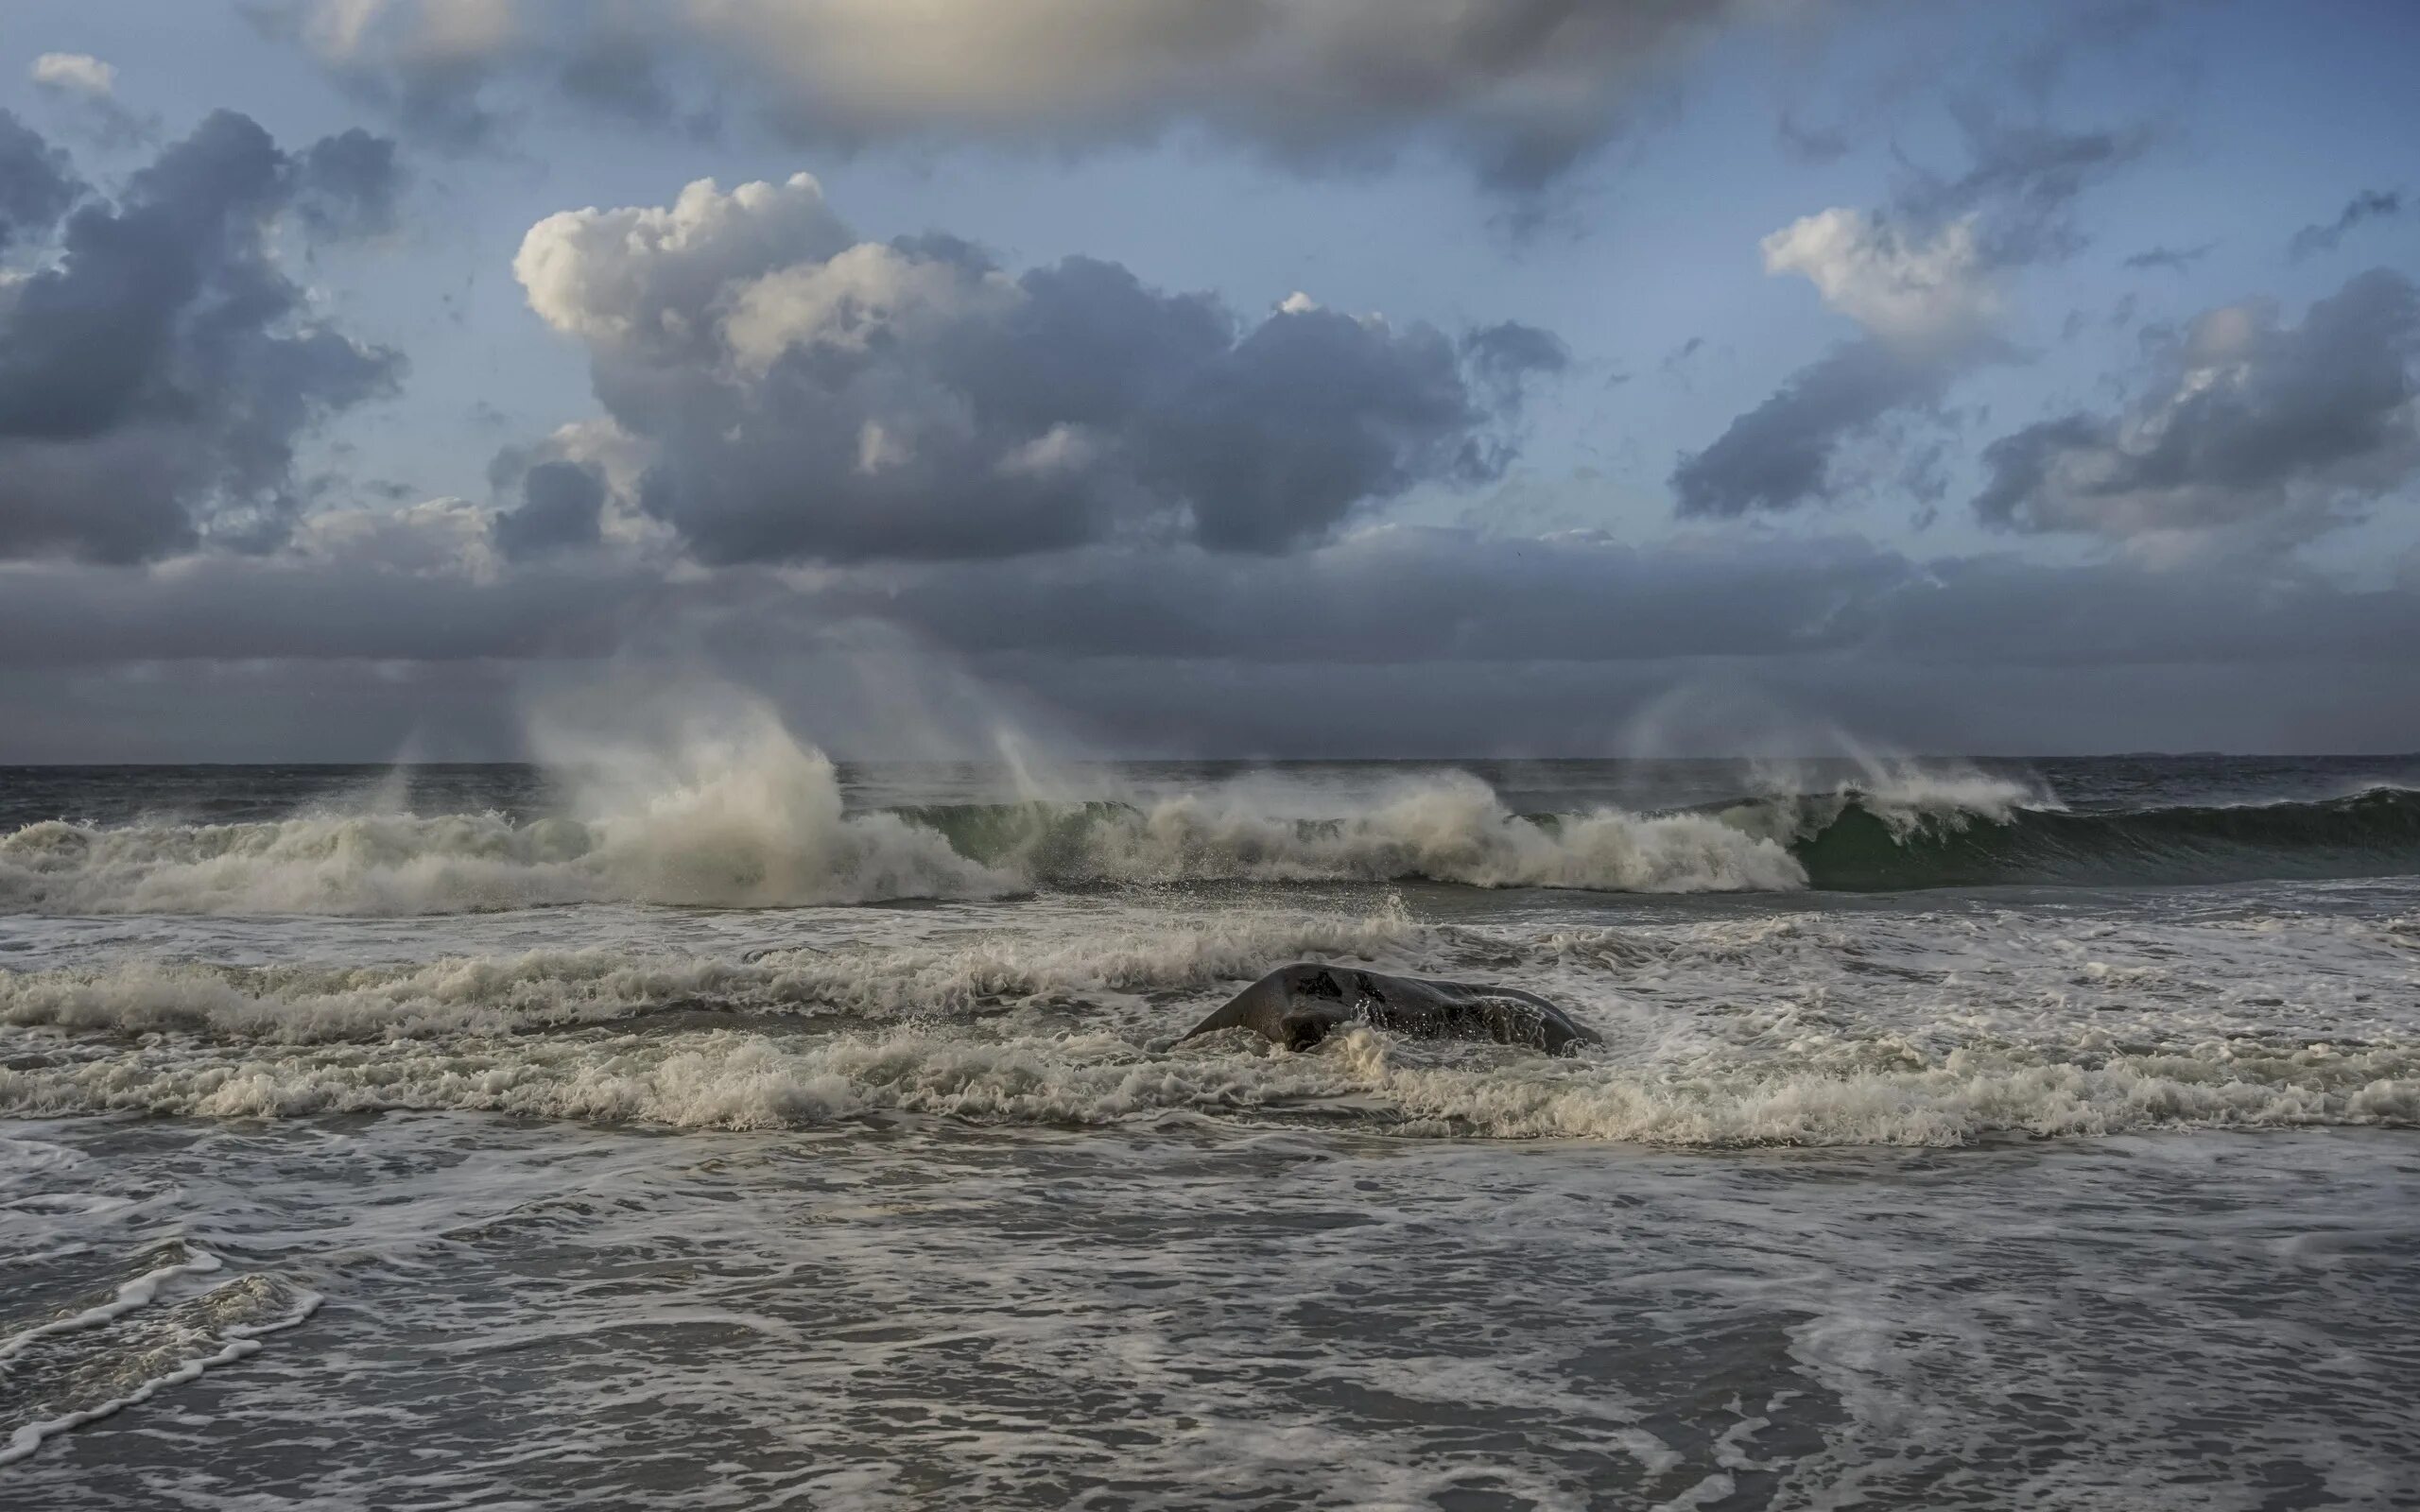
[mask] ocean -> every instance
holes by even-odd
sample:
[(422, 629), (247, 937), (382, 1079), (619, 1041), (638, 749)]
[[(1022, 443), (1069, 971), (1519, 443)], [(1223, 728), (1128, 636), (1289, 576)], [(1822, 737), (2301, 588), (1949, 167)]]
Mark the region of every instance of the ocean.
[[(769, 727), (538, 766), (0, 768), (0, 1507), (277, 1508), (2397, 1508), (2420, 1496), (2420, 757), (834, 765)], [(1299, 960), (1524, 988), (1560, 1004), (1603, 1040), (1572, 1056), (1352, 1028), (1304, 1053), (1186, 1028), (1264, 971)]]

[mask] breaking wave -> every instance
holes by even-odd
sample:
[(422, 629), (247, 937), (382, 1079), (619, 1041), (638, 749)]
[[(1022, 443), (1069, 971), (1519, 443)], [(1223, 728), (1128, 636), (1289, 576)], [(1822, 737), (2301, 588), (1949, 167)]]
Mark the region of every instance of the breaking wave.
[[(2420, 1049), (2400, 999), (2373, 988), (2410, 974), (2410, 923), (2290, 916), (2062, 937), (2019, 916), (1927, 924), (1910, 938), (1900, 921), (1778, 918), (1543, 933), (1419, 923), (1394, 903), (1365, 916), (1240, 913), (1194, 921), (720, 958), (573, 950), (361, 967), (118, 963), (0, 976), (0, 1116), (117, 1112), (262, 1119), (393, 1110), (458, 1110), (682, 1128), (784, 1128), (908, 1114), (1011, 1125), (1089, 1125), (1164, 1117), (1352, 1125), (1392, 1134), (1595, 1140), (1676, 1145), (1963, 1143), (1998, 1135), (2081, 1136), (2178, 1126), (2420, 1125)], [(1545, 989), (1605, 1037), (1580, 1057), (1546, 1057), (1492, 1045), (1422, 1043), (1357, 1028), (1302, 1055), (1236, 1034), (1179, 1042), (1183, 1029), (1275, 960), (1365, 960), (1388, 970), (1499, 975)]]
[(2187, 884), (2271, 879), (2387, 876), (2420, 871), (2420, 791), (2381, 786), (2341, 799), (2228, 806), (2180, 806), (2084, 813), (2014, 805), (2001, 812), (1964, 808), (1915, 818), (1854, 800), (1814, 824), (1803, 802), (1791, 850), (1813, 886), (1843, 890), (1891, 890), (2011, 884), (2085, 885)]
[(999, 1006), (1087, 1004), (1203, 989), (1261, 975), (1270, 960), (1297, 956), (1417, 961), (1431, 934), (1393, 902), (1364, 917), (1230, 911), (1190, 927), (1098, 926), (1074, 937), (994, 936), (954, 945), (884, 945), (855, 951), (804, 948), (761, 952), (745, 958), (557, 949), (503, 957), (456, 956), (417, 964), (238, 966), (137, 959), (87, 968), (0, 973), (0, 1025), (136, 1036), (168, 1031), (203, 1035), (216, 1041), (297, 1045), (514, 1035), (622, 1023), (683, 1009), (749, 1017), (797, 1016), (856, 1028), (908, 1018), (959, 1018)]
[(1159, 884), (1240, 880), (1270, 882), (1389, 882), (1417, 880), (1495, 888), (1528, 886), (1654, 893), (1789, 890), (1805, 885), (1804, 872), (1784, 845), (1707, 813), (1641, 815), (1609, 807), (1567, 815), (1526, 816), (1512, 813), (1488, 784), (1465, 774), (1443, 774), (1403, 782), (1343, 815), (1301, 815), (1299, 796), (1247, 785), (1137, 805), (1115, 803), (931, 806), (899, 810), (900, 816), (943, 834), (957, 850), (1056, 885)]
[(308, 813), (278, 820), (220, 824), (139, 823), (114, 827), (42, 821), (0, 838), (0, 908), (55, 913), (278, 913), (376, 916), (463, 912), (601, 902), (736, 907), (855, 903), (908, 898), (998, 896), (1020, 889), (1022, 881), (957, 853), (943, 836), (888, 813), (846, 814), (833, 765), (762, 715), (650, 756), (642, 782), (630, 779), (625, 761), (590, 775), (575, 814), (523, 821), (499, 814)]
[(1356, 1029), (1313, 1054), (1158, 1053), (1111, 1032), (985, 1040), (916, 1027), (794, 1040), (728, 1030), (669, 1036), (447, 1045), (407, 1041), (280, 1055), (180, 1057), (155, 1050), (0, 1071), (0, 1108), (20, 1114), (121, 1112), (227, 1118), (276, 1118), (396, 1110), (458, 1110), (680, 1128), (781, 1129), (901, 1112), (1010, 1125), (1092, 1125), (1148, 1116), (1239, 1114), (1358, 1124), (1394, 1134), (1569, 1139), (1690, 1146), (1865, 1144), (1957, 1145), (1997, 1134), (2091, 1136), (2163, 1128), (2420, 1124), (2420, 1047), (2215, 1045), (2176, 1054), (1969, 1050), (1932, 1060), (1843, 1049), (1837, 1066), (1744, 1068), (1718, 1077), (1676, 1077), (1660, 1068), (1566, 1059), (1485, 1066), (1423, 1064), (1397, 1042)]
[(1247, 880), (1270, 882), (1426, 880), (1488, 887), (1538, 886), (1647, 892), (1788, 889), (1805, 885), (1805, 873), (1784, 846), (1706, 814), (1642, 816), (1613, 810), (1542, 818), (1514, 815), (1478, 779), (1453, 776), (1407, 786), (1343, 818), (1300, 817), (1262, 810), (1242, 795), (1184, 796), (1140, 808), (1117, 803), (978, 805), (845, 814), (832, 767), (821, 756), (794, 749), (641, 795), (604, 814), (519, 820), (501, 815), (315, 814), (255, 823), (103, 827), (48, 820), (0, 837), (0, 908), (54, 913), (280, 913), (378, 916), (476, 911), (599, 902), (752, 907), (1001, 897), (1040, 887)]
[(2074, 813), (2023, 784), (1978, 773), (1902, 771), (1824, 794), (1785, 793), (1655, 815), (1604, 806), (1568, 813), (1518, 814), (1478, 778), (1448, 771), (1407, 780), (1355, 799), (1254, 780), (1154, 799), (929, 805), (848, 812), (832, 764), (768, 720), (631, 764), (555, 816), (321, 811), (251, 822), (34, 823), (0, 837), (0, 910), (54, 914), (272, 914), (408, 916), (609, 902), (748, 908), (1005, 897), (1039, 890), (1211, 883), (1425, 883), (1640, 893), (1909, 889), (2007, 884), (2123, 885), (2395, 874), (2420, 870), (2420, 792), (2385, 786), (2329, 800)]
[[(1416, 1045), (1357, 1028), (1310, 1055), (1205, 1041), (1172, 1049), (1129, 1023), (1019, 1024), (999, 1033), (922, 1018), (903, 1022), (862, 1022), (833, 1034), (774, 1033), (759, 1027), (649, 1028), (622, 1022), (564, 1036), (447, 1035), (278, 1045), (244, 1039), (200, 1045), (157, 1039), (0, 1068), (0, 1110), (18, 1115), (119, 1112), (230, 1118), (276, 1118), (396, 1110), (459, 1110), (680, 1128), (783, 1128), (905, 1112), (1010, 1125), (1091, 1125), (1167, 1114), (1352, 1122), (1394, 1134), (1592, 1140), (1679, 1145), (1963, 1143), (1999, 1133), (2069, 1137), (2171, 1127), (2420, 1124), (2420, 1044), (2285, 1043), (2243, 1038), (2121, 1049), (2086, 1033), (2015, 1044), (1973, 1038), (1933, 1049), (1883, 1034), (1808, 1039), (1788, 1056), (1555, 1058)], [(253, 1000), (262, 1019), (282, 1011), (274, 1000)], [(149, 1005), (129, 1016), (156, 1022)]]

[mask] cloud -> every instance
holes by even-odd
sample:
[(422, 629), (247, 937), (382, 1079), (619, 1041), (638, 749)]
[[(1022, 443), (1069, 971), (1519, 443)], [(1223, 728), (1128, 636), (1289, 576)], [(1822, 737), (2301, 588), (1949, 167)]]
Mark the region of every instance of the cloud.
[(401, 367), (396, 354), (357, 343), (305, 312), (302, 294), (268, 253), (268, 234), (310, 180), (310, 156), (289, 157), (249, 117), (221, 111), (133, 175), (114, 200), (88, 200), (64, 219), (55, 258), (0, 289), (0, 556), (63, 554), (129, 562), (185, 548), (205, 533), (233, 543), (274, 541), (299, 507), (291, 474), (296, 441), (327, 416), (389, 389)]
[(310, 144), (291, 163), (293, 207), (310, 228), (323, 236), (381, 235), (396, 225), (397, 202), (404, 181), (395, 141), (354, 128)]
[(1847, 442), (1875, 434), (1887, 418), (1902, 408), (1937, 398), (1945, 383), (1945, 369), (1870, 339), (1846, 344), (1792, 375), (1764, 404), (1736, 419), (1713, 444), (1682, 459), (1671, 477), (1680, 515), (1735, 517), (1755, 510), (1786, 510), (1811, 499), (1830, 497), (1837, 491), (1836, 461)]
[(856, 241), (807, 175), (778, 184), (690, 184), (670, 206), (564, 212), (532, 227), (514, 264), (534, 312), (588, 349), (596, 394), (620, 430), (653, 452), (640, 502), (707, 560), (1006, 556), (1135, 532), (1168, 532), (1221, 548), (1270, 553), (1324, 535), (1357, 511), (1418, 484), (1479, 482), (1498, 475), (1513, 453), (1507, 430), (1526, 378), (1564, 365), (1561, 343), (1527, 326), (1498, 325), (1457, 342), (1428, 325), (1397, 326), (1294, 301), (1246, 327), (1214, 297), (1152, 291), (1120, 266), (1077, 256), (1012, 277), (970, 245), (938, 233), (884, 243)]
[(2121, 266), (2126, 268), (2139, 270), (2161, 269), (2180, 273), (2187, 271), (2195, 263), (2207, 256), (2215, 249), (2215, 244), (2203, 244), (2188, 248), (2178, 249), (2157, 246), (2123, 258)]
[(2336, 249), (2347, 232), (2367, 222), (2400, 215), (2405, 204), (2400, 191), (2363, 190), (2348, 202), (2332, 224), (2306, 226), (2290, 239), (2288, 249), (2290, 257), (2297, 261)]
[(462, 146), (494, 137), (510, 101), (552, 93), (585, 108), (658, 123), (701, 116), (728, 98), (796, 142), (844, 149), (882, 142), (950, 139), (1060, 146), (1149, 140), (1181, 129), (1210, 132), (1289, 163), (1361, 163), (1424, 146), (1464, 161), (1487, 183), (1520, 190), (1548, 182), (1623, 130), (1640, 95), (1663, 89), (1686, 55), (1727, 27), (1776, 9), (1748, 0), (1674, 0), (1591, 6), (1562, 0), (934, 0), (912, 6), (853, 0), (701, 0), (683, 6), (599, 6), (585, 0), (295, 0), (266, 14), (268, 26), (298, 40), (341, 80), (430, 137)]
[[(375, 759), (423, 724), (437, 747), (473, 757), (516, 754), (464, 733), (509, 730), (511, 690), (579, 662), (660, 660), (768, 687), (808, 687), (803, 728), (846, 750), (870, 728), (811, 679), (883, 624), (882, 640), (1068, 713), (1110, 748), (1283, 754), (1593, 751), (1656, 695), (1708, 684), (1795, 694), (1826, 715), (1926, 748), (2139, 748), (2152, 745), (2406, 748), (2419, 736), (2420, 678), (2405, 649), (2420, 635), (2420, 585), (2362, 591), (2231, 564), (2162, 572), (2125, 559), (2061, 566), (1996, 556), (1922, 560), (1857, 539), (1715, 539), (1637, 546), (1585, 533), (1514, 539), (1464, 530), (1381, 526), (1284, 558), (1252, 558), (1174, 544), (1095, 545), (1032, 558), (1011, 573), (977, 561), (899, 563), (808, 574), (749, 565), (674, 572), (607, 550), (544, 556), (501, 574), (484, 554), (488, 510), (442, 499), (405, 509), (312, 515), (287, 552), (252, 558), (215, 552), (141, 568), (0, 565), (0, 757), (118, 755)], [(45, 706), (123, 718), (80, 745), (60, 745), (61, 721), (15, 717)]]
[(1834, 208), (1801, 219), (1763, 239), (1761, 247), (1768, 274), (1799, 273), (1814, 284), (1826, 304), (1856, 320), (1879, 342), (1919, 355), (1970, 341), (1995, 319), (1998, 302), (1979, 249), (1973, 218), (1955, 219), (1927, 235), (1914, 234), (1884, 218)]
[[(152, 581), (174, 581), (227, 570), (227, 582), (251, 576), (268, 582), (295, 581), (294, 576), (325, 575), (341, 591), (367, 571), (383, 576), (402, 575), (428, 580), (456, 579), (483, 588), (500, 581), (494, 541), (495, 512), (460, 498), (441, 497), (398, 507), (337, 508), (316, 511), (298, 520), (284, 553), (233, 558), (212, 553), (177, 560), (161, 567)], [(255, 574), (226, 562), (268, 564)]]
[(2168, 356), (2151, 389), (2121, 414), (2076, 413), (2035, 423), (1993, 443), (1983, 454), (1990, 479), (1975, 505), (1984, 522), (2014, 530), (2079, 532), (2117, 540), (2142, 540), (2241, 527), (2296, 538), (2328, 526), (2342, 509), (2377, 499), (2420, 471), (2420, 404), (2411, 367), (2420, 354), (2420, 291), (2401, 273), (2379, 268), (2350, 279), (2338, 293), (2314, 302), (2299, 326), (2282, 325), (2273, 306), (2258, 303), (2221, 307), (2201, 315)]
[[(1463, 337), (1461, 348), (1474, 374), (1510, 404), (1516, 402), (1524, 385), (1534, 375), (1564, 373), (1571, 365), (1570, 352), (1559, 337), (1544, 330), (1512, 320), (1473, 331)], [(1288, 314), (1303, 312), (1290, 301), (1280, 309)]]
[(29, 77), (35, 85), (100, 98), (113, 97), (116, 75), (115, 67), (90, 55), (54, 52), (40, 55), (29, 68)]
[(1767, 401), (1737, 418), (1712, 444), (1681, 459), (1670, 479), (1683, 516), (1736, 517), (1755, 510), (1784, 510), (1838, 493), (1844, 483), (1839, 460), (1853, 441), (1876, 436), (1895, 413), (1937, 401), (1965, 362), (1986, 343), (1999, 305), (1970, 216), (1952, 221), (1927, 237), (1914, 237), (1885, 218), (1837, 209), (1801, 219), (1763, 240), (1767, 272), (1804, 274), (1829, 305), (1863, 326), (1866, 334), (1794, 373)]
[(116, 94), (116, 67), (91, 55), (55, 52), (40, 55), (27, 71), (30, 81), (40, 90), (75, 107), (88, 134), (105, 146), (122, 147), (155, 138), (158, 128), (156, 119), (130, 110)]
[(1801, 120), (1794, 109), (1785, 108), (1776, 120), (1776, 136), (1783, 148), (1799, 162), (1812, 165), (1823, 165), (1836, 162), (1849, 153), (1852, 144), (1848, 133), (1840, 128), (1811, 126)]
[(2073, 130), (2044, 124), (2013, 124), (1977, 107), (1956, 110), (1969, 162), (1964, 171), (1951, 177), (1914, 167), (1893, 198), (1893, 217), (1915, 225), (1936, 225), (1955, 217), (1975, 216), (1980, 258), (1996, 269), (2063, 259), (2080, 251), (2085, 241), (2072, 221), (2072, 207), (2084, 191), (2142, 157), (2158, 140), (2151, 127)]
[(1600, 664), (1871, 656), (1950, 667), (2235, 663), (2335, 655), (2366, 661), (2395, 652), (2420, 628), (2420, 585), (2359, 591), (2226, 561), (2197, 571), (2162, 571), (2126, 560), (2048, 565), (1999, 555), (1922, 560), (1855, 537), (1682, 540), (1638, 546), (1587, 531), (1516, 538), (1461, 528), (1382, 525), (1286, 558), (1259, 559), (1177, 543), (1098, 544), (1040, 556), (1007, 573), (979, 561), (899, 562), (809, 574), (749, 564), (679, 571), (612, 550), (536, 557), (503, 574), (481, 548), (498, 517), (457, 499), (401, 508), (330, 511), (309, 517), (284, 554), (206, 553), (135, 569), (84, 564), (0, 565), (0, 666), (101, 665), (150, 661), (586, 659), (680, 646), (708, 657), (750, 647), (796, 656), (876, 619), (936, 651), (1082, 662), (1115, 660), (1377, 667), (1464, 662)]
[[(1766, 400), (1736, 419), (1707, 448), (1682, 455), (1670, 478), (1680, 515), (1725, 517), (1788, 509), (1830, 499), (1876, 477), (1876, 470), (1844, 465), (1856, 443), (1884, 438), (1896, 416), (1936, 406), (1965, 371), (2009, 353), (1996, 332), (2001, 309), (1999, 277), (2005, 270), (2069, 255), (2083, 244), (2070, 223), (2070, 205), (2092, 182), (2139, 155), (2152, 138), (2140, 130), (2069, 131), (2047, 127), (2014, 127), (1971, 109), (1960, 114), (1971, 163), (1954, 177), (1913, 168), (1886, 211), (1869, 214), (1836, 207), (1800, 219), (1762, 239), (1766, 271), (1805, 275), (1828, 305), (1858, 323), (1864, 333), (1791, 375)], [(1905, 458), (1891, 481), (1929, 509), (1945, 490), (1936, 449)]]
[(522, 479), (523, 503), (511, 511), (495, 518), (493, 534), (497, 547), (508, 558), (523, 559), (568, 548), (597, 545), (602, 540), (601, 521), (607, 490), (601, 477), (591, 468), (564, 460), (547, 460), (530, 467)]
[[(23, 234), (46, 232), (75, 200), (83, 188), (73, 171), (66, 154), (53, 147), (9, 111), (0, 108), (0, 252)], [(0, 299), (6, 299), (5, 286), (0, 284)]]

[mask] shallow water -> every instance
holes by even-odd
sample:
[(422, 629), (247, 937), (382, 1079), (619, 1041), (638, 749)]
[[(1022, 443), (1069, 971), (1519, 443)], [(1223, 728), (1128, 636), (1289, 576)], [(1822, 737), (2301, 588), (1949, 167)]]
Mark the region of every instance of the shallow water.
[[(1773, 774), (1734, 765), (1104, 769), (1035, 782), (970, 769), (836, 770), (784, 742), (738, 741), (597, 782), (514, 767), (409, 773), (186, 769), (1, 775), (0, 1263), (0, 1504), (14, 1506), (1826, 1506), (2393, 1507), (2420, 1478), (2408, 1388), (2420, 1367), (2420, 902), (2394, 762), (2134, 761)], [(1519, 985), (1560, 1002), (1606, 1041), (1571, 1058), (1351, 1030), (1307, 1055), (1184, 1030), (1255, 975), (1296, 958)], [(1907, 883), (1988, 861), (2001, 885), (1827, 890), (1815, 871), (1842, 834)]]
[(1595, 1144), (1418, 1144), (1330, 1128), (1253, 1133), (1192, 1118), (1086, 1134), (911, 1122), (811, 1134), (663, 1136), (441, 1113), (236, 1125), (83, 1120), (25, 1125), (7, 1208), (13, 1271), (64, 1304), (175, 1257), (223, 1261), (108, 1324), (38, 1340), (12, 1362), (2, 1397), (20, 1417), (59, 1414), (218, 1349), (234, 1326), (308, 1316), (170, 1394), (64, 1435), (12, 1469), (17, 1506), (1253, 1505), (2393, 1507), (2409, 1488), (2420, 1443), (2405, 1397), (2420, 1370), (2420, 1146), (2396, 1134), (2190, 1135), (1924, 1153), (1778, 1152), (1711, 1157)]

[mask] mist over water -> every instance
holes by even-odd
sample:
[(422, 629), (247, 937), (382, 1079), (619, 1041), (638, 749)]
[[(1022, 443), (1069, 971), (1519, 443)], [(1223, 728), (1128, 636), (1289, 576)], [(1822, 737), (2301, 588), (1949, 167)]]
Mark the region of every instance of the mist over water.
[[(755, 705), (719, 697), (630, 717), (542, 720), (526, 767), (19, 769), (0, 778), (0, 1259), (25, 1284), (0, 1310), (0, 1469), (48, 1507), (376, 1499), (426, 1450), (463, 1497), (596, 1505), (751, 1504), (783, 1487), (829, 1505), (1062, 1505), (1080, 1494), (1182, 1507), (1220, 1466), (1283, 1501), (1722, 1506), (2083, 1504), (2122, 1484), (2127, 1506), (2388, 1506), (2420, 1450), (2396, 1416), (2345, 1410), (2341, 1371), (2392, 1379), (2420, 1360), (2407, 1225), (2420, 1077), (2420, 765), (2374, 759), (1812, 760), (1250, 764), (1052, 761), (835, 765)], [(1251, 979), (1297, 959), (1526, 988), (1561, 1005), (1604, 1041), (1568, 1057), (1352, 1028), (1300, 1055), (1237, 1033), (1178, 1038)], [(404, 1361), (335, 1393), (342, 1468), (262, 1436), (325, 1392), (323, 1359)], [(2224, 1319), (2300, 1297), (2315, 1341), (2359, 1306), (2369, 1332), (2296, 1353), (2230, 1331)], [(2223, 1373), (2263, 1423), (2211, 1447), (2196, 1394)], [(528, 1367), (505, 1395), (418, 1341), (443, 1335)], [(244, 1441), (220, 1469), (174, 1447), (204, 1418)], [(1057, 1381), (1113, 1346), (1125, 1363), (1072, 1405)], [(603, 1399), (561, 1396), (578, 1357), (628, 1383)], [(2219, 1278), (2187, 1303), (2141, 1288), (2178, 1269)], [(2209, 1469), (2276, 1494), (2212, 1503)], [(2017, 1399), (2048, 1401), (2028, 1438), (2008, 1436)], [(2106, 1338), (2059, 1320), (2092, 1297)]]

